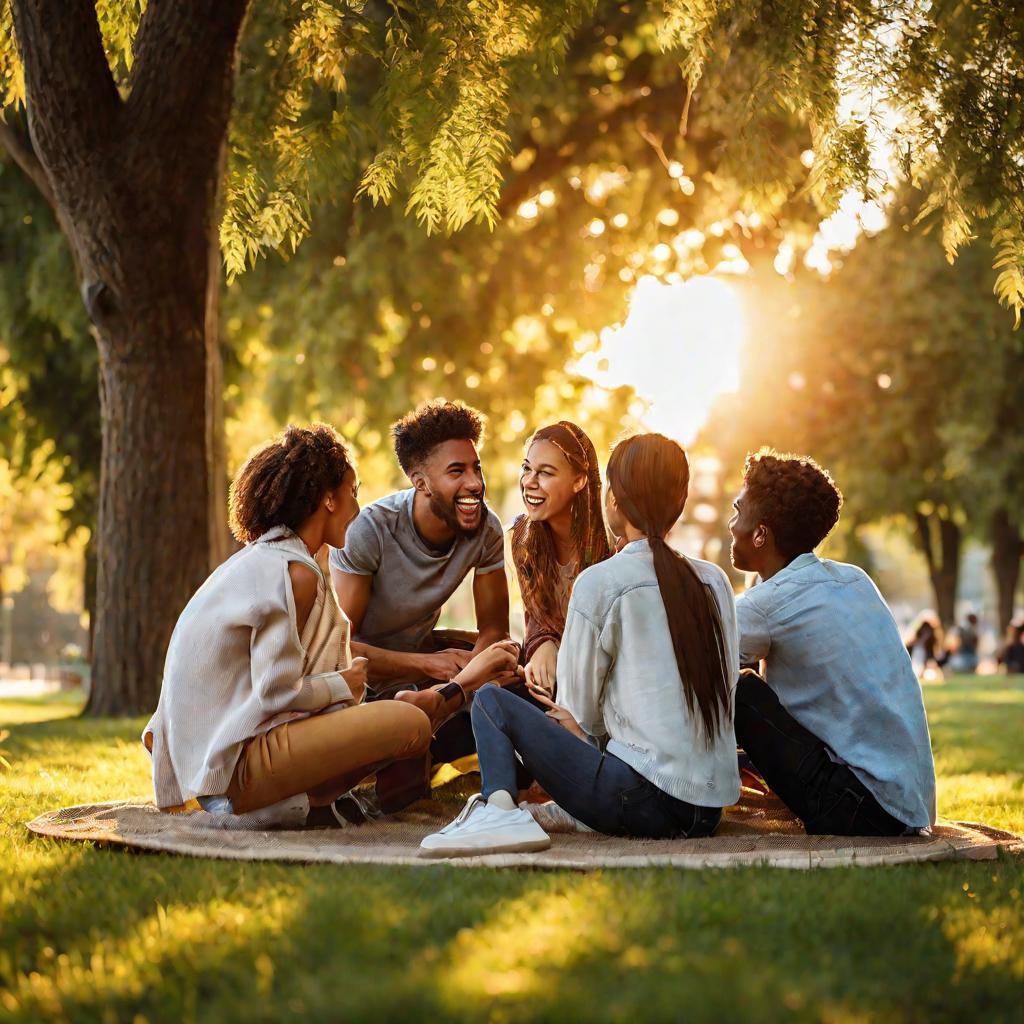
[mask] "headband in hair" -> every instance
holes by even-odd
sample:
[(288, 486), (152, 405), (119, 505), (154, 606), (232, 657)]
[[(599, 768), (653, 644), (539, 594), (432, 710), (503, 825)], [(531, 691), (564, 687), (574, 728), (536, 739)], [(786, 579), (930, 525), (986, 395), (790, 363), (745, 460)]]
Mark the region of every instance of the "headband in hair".
[(586, 448), (581, 440), (566, 421), (559, 422), (542, 428), (535, 432), (531, 440), (545, 440), (554, 444), (562, 453), (571, 464), (575, 464), (582, 467), (585, 472), (593, 468)]

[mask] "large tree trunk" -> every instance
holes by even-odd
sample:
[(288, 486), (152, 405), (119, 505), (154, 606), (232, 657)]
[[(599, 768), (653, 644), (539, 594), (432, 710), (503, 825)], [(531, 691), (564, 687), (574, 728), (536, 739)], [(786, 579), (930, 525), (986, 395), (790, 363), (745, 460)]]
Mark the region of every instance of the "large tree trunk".
[(207, 367), (202, 294), (189, 303), (163, 268), (154, 268), (154, 279), (165, 278), (166, 298), (163, 308), (141, 310), (99, 342), (103, 441), (99, 511), (97, 617), (92, 660), (93, 680), (88, 710), (103, 715), (136, 713), (156, 706), (167, 643), (176, 617), (209, 571), (209, 515), (206, 405)]
[(122, 100), (103, 52), (94, 5), (90, 0), (13, 0), (16, 33), (24, 67), (29, 125), (39, 169), (27, 168), (54, 207), (75, 257), (84, 300), (99, 345), (103, 444), (97, 552), (97, 588), (89, 711), (100, 715), (150, 712), (157, 702), (167, 641), (181, 609), (223, 552), (210, 501), (223, 501), (224, 453), (218, 437), (220, 370), (216, 336), (218, 263), (215, 244), (217, 205), (238, 40), (248, 0), (149, 0), (138, 30), (129, 96)]
[(948, 514), (937, 511), (928, 516), (918, 511), (915, 516), (918, 545), (925, 557), (936, 605), (936, 611), (943, 627), (949, 630), (955, 623), (955, 607), (958, 584), (962, 536), (960, 528)]
[(1013, 617), (1016, 591), (1019, 580), (1021, 559), (1024, 555), (1024, 538), (1018, 525), (1012, 521), (1007, 509), (999, 508), (993, 514), (991, 524), (992, 558), (991, 562), (997, 590), (997, 603), (999, 631), (1002, 636)]

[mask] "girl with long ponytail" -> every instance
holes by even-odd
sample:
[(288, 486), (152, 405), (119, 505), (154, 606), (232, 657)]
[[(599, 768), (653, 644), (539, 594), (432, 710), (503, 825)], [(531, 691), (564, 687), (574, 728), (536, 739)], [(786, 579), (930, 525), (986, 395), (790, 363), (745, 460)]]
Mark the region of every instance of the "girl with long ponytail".
[(700, 724), (706, 744), (710, 748), (731, 711), (731, 696), (737, 674), (728, 665), (721, 611), (709, 584), (702, 579), (692, 562), (669, 546), (664, 537), (681, 515), (688, 494), (689, 468), (684, 450), (675, 442), (659, 434), (633, 436), (616, 446), (608, 463), (608, 477), (618, 522), (628, 522), (646, 539), (651, 555), (659, 589), (665, 609), (675, 658), (688, 711)]
[[(729, 582), (721, 568), (702, 560), (684, 558), (669, 547), (665, 538), (685, 507), (689, 480), (687, 456), (677, 443), (657, 433), (631, 437), (613, 449), (607, 472), (606, 521), (621, 550), (587, 569), (575, 580), (557, 660), (558, 704), (534, 687), (533, 696), (549, 709), (545, 713), (507, 691), (490, 685), (477, 692), (472, 714), (483, 788), (448, 827), (422, 842), (424, 856), (451, 856), (542, 849), (551, 842), (537, 820), (613, 834), (651, 838), (707, 836), (717, 827), (723, 809), (740, 798), (732, 699), (739, 671), (735, 603)], [(515, 805), (517, 767), (531, 775), (554, 798), (555, 806)]]

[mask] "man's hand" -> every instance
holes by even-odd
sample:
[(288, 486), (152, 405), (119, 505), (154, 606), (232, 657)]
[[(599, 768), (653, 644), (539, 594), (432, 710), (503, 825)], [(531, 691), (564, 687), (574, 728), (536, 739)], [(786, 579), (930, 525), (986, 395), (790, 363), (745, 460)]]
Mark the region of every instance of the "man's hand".
[(525, 678), (528, 685), (537, 688), (546, 693), (549, 697), (553, 695), (555, 690), (558, 644), (552, 640), (547, 640), (537, 648), (525, 669)]
[(368, 678), (368, 659), (362, 656), (353, 658), (350, 668), (338, 672), (347, 684), (356, 702), (360, 702), (366, 690)]
[(534, 687), (530, 687), (530, 693), (537, 701), (547, 707), (546, 715), (554, 720), (573, 735), (582, 740), (587, 741), (587, 735), (568, 710), (552, 701), (544, 692)]
[(506, 678), (509, 682), (515, 676), (519, 653), (519, 644), (510, 640), (503, 640), (492, 644), (473, 658), (454, 680), (470, 692), (491, 681), (503, 683)]
[(420, 655), (419, 666), (425, 676), (445, 682), (450, 681), (473, 660), (471, 652), (450, 648), (433, 654)]

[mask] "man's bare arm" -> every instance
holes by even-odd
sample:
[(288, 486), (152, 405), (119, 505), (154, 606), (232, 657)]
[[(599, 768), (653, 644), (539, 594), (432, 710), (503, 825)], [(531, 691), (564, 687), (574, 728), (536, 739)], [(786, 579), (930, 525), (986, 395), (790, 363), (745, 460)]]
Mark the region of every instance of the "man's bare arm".
[(478, 653), (494, 643), (509, 638), (509, 600), (508, 585), (505, 573), (500, 570), (474, 575), (473, 591), (478, 632), (478, 637), (473, 653)]

